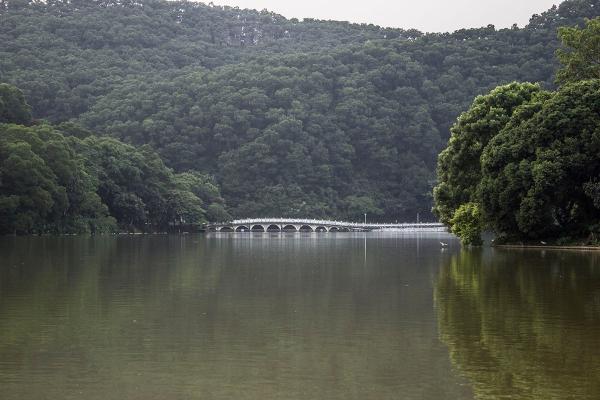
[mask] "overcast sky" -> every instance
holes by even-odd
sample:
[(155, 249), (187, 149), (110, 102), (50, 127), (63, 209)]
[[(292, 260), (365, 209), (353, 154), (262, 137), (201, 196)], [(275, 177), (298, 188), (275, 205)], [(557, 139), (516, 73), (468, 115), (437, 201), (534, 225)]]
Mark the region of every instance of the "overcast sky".
[[(467, 27), (479, 27), (494, 24), (497, 28), (508, 27), (515, 23), (521, 27), (525, 25), (532, 14), (544, 12), (554, 4), (558, 4), (563, 0), (400, 0), (213, 0), (213, 4), (236, 6), (261, 10), (265, 8), (288, 17), (326, 19), (372, 23), (386, 27), (415, 28), (425, 32), (445, 32)], [(203, 0), (207, 3), (211, 0)]]

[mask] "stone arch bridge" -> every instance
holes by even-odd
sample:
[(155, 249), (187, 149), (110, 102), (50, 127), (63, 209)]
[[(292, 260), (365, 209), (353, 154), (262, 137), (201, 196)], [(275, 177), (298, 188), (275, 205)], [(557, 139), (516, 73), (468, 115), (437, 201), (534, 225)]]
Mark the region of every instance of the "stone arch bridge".
[(259, 218), (255, 219), (242, 219), (229, 222), (219, 223), (212, 223), (207, 226), (208, 232), (362, 232), (378, 230), (426, 230), (445, 231), (444, 225), (439, 223), (399, 223), (393, 224), (371, 223), (358, 223), (338, 221), (307, 219), (265, 218)]

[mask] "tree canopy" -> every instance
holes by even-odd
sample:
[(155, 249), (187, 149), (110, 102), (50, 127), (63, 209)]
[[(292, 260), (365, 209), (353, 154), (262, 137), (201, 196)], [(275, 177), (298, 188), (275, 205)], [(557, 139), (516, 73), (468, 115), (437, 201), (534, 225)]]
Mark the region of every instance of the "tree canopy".
[(508, 122), (517, 108), (541, 93), (541, 89), (538, 85), (527, 83), (512, 83), (508, 85), (498, 87), (487, 94), (476, 98), (469, 110), (460, 115), (457, 121), (451, 129), (452, 135), (445, 150), (440, 153), (438, 160), (438, 177), (439, 183), (434, 190), (435, 205), (434, 210), (441, 222), (448, 225), (459, 207), (464, 204), (477, 201), (477, 188), (482, 178), (480, 161), (483, 151), (491, 139), (498, 135)]
[(557, 51), (558, 58), (563, 66), (557, 73), (557, 82), (562, 84), (570, 82), (574, 82), (587, 79), (600, 79), (600, 19), (596, 18), (590, 20), (586, 20), (586, 26), (582, 30), (578, 27), (563, 27), (559, 28), (559, 34), (563, 47)]
[(482, 178), (479, 190), (487, 221), (494, 230), (502, 234), (531, 240), (536, 239), (572, 236), (576, 238), (599, 234), (600, 209), (594, 195), (600, 176), (600, 114), (600, 80), (587, 80), (566, 85), (551, 95), (525, 106), (515, 114), (505, 130), (492, 139), (482, 156)]
[[(72, 124), (51, 125), (39, 124), (28, 127), (17, 123), (23, 122), (21, 113), (10, 113), (8, 123), (0, 123), (0, 234), (15, 233), (102, 233), (120, 230), (152, 232), (199, 225), (207, 221), (207, 217), (230, 218), (226, 211), (218, 188), (209, 176), (194, 172), (176, 174), (164, 165), (157, 153), (148, 146), (137, 148), (108, 137), (98, 137)], [(15, 87), (7, 87), (7, 93), (20, 93)]]
[(0, 123), (16, 123), (25, 125), (30, 124), (32, 119), (31, 112), (31, 107), (26, 102), (23, 93), (18, 88), (4, 83), (0, 83)]
[[(558, 52), (565, 64), (559, 75), (563, 85), (556, 91), (543, 91), (537, 86), (529, 84), (515, 84), (497, 88), (485, 96), (476, 99), (470, 110), (462, 115), (453, 128), (448, 147), (440, 155), (438, 165), (439, 183), (435, 190), (435, 213), (461, 237), (465, 244), (474, 244), (481, 229), (490, 228), (504, 240), (515, 241), (537, 241), (551, 239), (561, 242), (578, 241), (598, 244), (600, 237), (600, 205), (598, 194), (600, 185), (600, 114), (600, 79), (595, 79), (592, 69), (583, 72), (575, 66), (574, 60), (593, 59), (597, 52), (596, 46), (580, 47), (580, 43), (600, 43), (600, 30), (593, 29), (600, 20), (587, 21), (587, 28), (561, 31), (561, 37), (573, 35), (578, 37), (574, 49)], [(485, 104), (498, 103), (509, 99), (510, 107), (484, 107)], [(470, 218), (464, 218), (466, 208), (481, 211), (467, 213)]]
[(3, 0), (0, 7), (0, 80), (19, 87), (33, 108), (33, 117), (50, 121), (82, 139), (94, 132), (139, 147), (149, 145), (175, 174), (192, 171), (213, 176), (228, 203), (228, 210), (210, 208), (218, 216), (225, 210), (236, 216), (295, 216), (357, 219), (366, 211), (372, 219), (395, 220), (434, 219), (431, 210), (437, 153), (442, 150), (456, 117), (470, 106), (473, 97), (514, 81), (538, 82), (537, 90), (553, 89), (557, 64), (553, 56), (560, 44), (555, 34), (559, 26), (583, 26), (585, 18), (597, 17), (600, 7), (599, 0), (568, 0), (536, 16), (524, 28), (496, 29), (493, 25), (440, 34), (331, 21), (287, 19), (274, 13), (180, 1), (63, 0), (35, 1)]

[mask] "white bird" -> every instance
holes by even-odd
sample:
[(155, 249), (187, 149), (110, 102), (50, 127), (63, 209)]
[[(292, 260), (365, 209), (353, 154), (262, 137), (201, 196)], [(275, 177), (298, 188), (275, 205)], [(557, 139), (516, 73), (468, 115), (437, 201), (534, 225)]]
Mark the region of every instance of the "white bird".
[(540, 242), (542, 245), (546, 245), (547, 243), (544, 241), (540, 241)]
[(440, 242), (441, 247), (444, 248), (448, 247), (448, 244), (443, 242)]

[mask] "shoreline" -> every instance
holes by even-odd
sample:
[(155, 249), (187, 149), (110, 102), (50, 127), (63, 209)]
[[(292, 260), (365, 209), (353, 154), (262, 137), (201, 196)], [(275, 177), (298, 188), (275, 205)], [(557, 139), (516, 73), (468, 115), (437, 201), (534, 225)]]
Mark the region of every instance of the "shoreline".
[(502, 245), (493, 245), (490, 247), (495, 248), (520, 249), (532, 249), (540, 250), (538, 249), (551, 250), (566, 250), (589, 251), (600, 251), (600, 246), (593, 246), (563, 245), (536, 245), (514, 244), (504, 244)]

